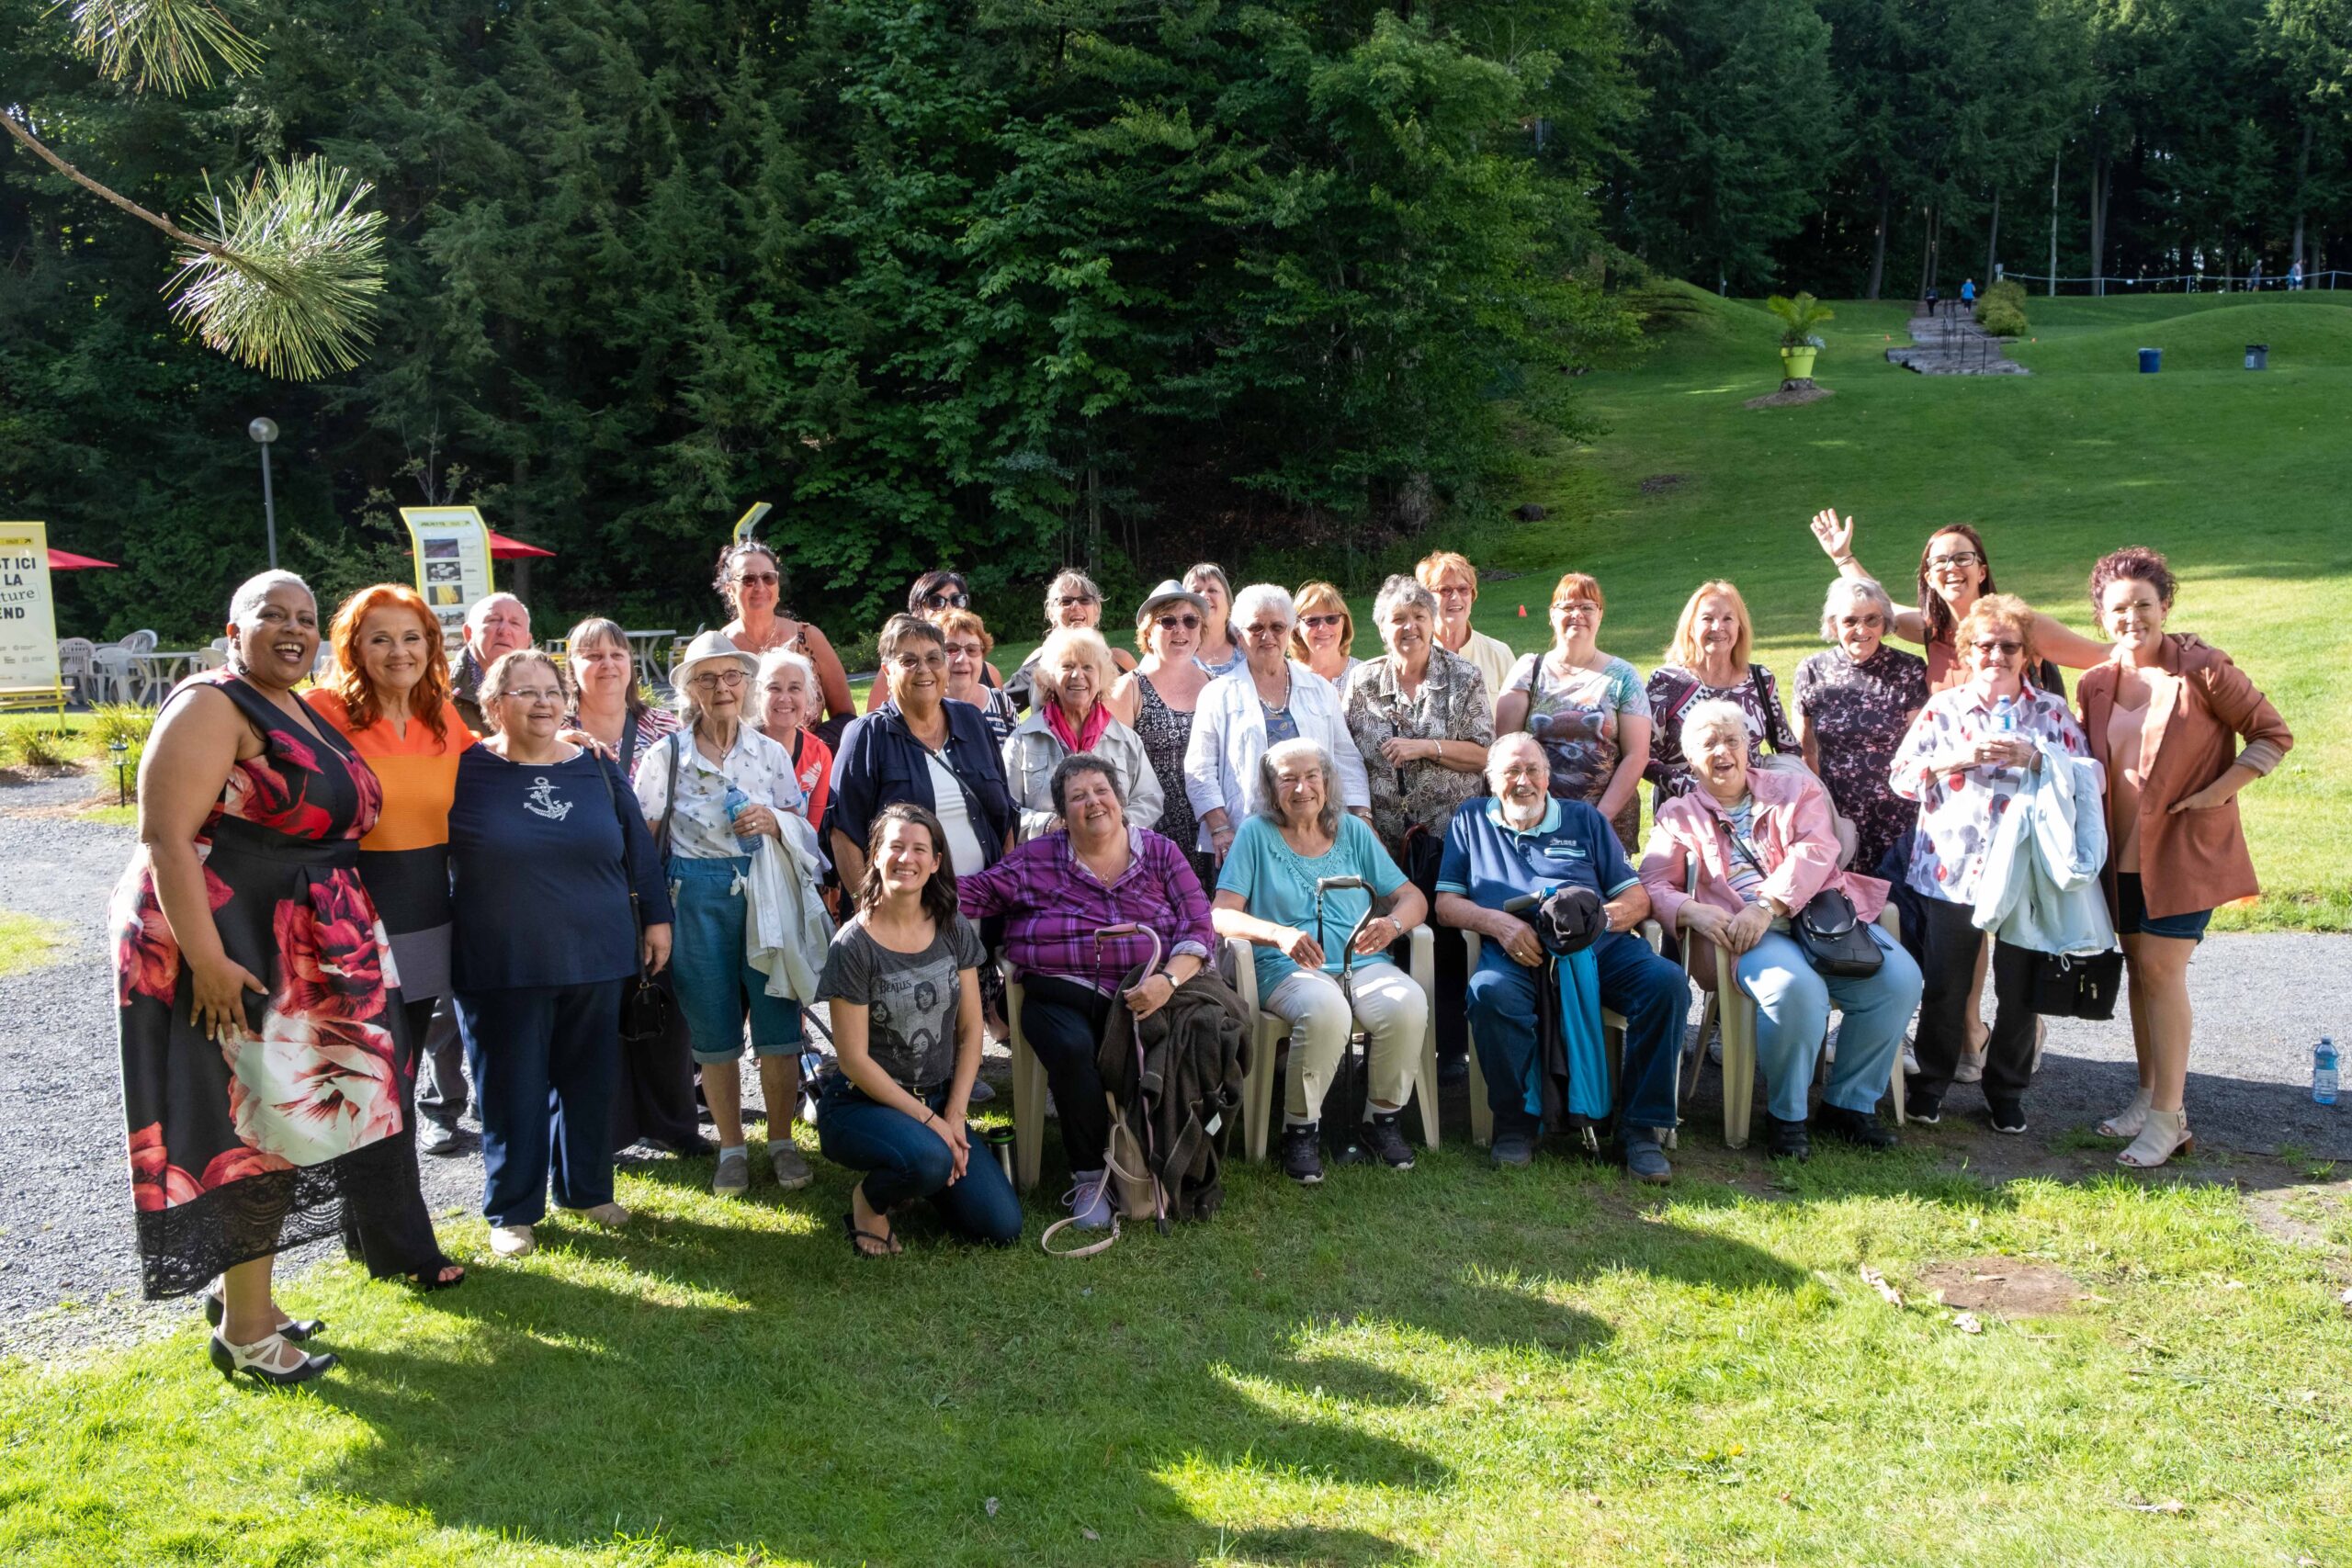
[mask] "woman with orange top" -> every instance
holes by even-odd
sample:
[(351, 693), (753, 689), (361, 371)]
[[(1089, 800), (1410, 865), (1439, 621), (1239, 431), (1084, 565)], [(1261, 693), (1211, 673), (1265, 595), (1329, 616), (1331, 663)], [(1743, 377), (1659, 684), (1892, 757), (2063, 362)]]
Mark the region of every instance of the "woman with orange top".
[[(460, 754), (476, 739), (454, 706), (440, 624), (422, 597), (405, 585), (379, 584), (361, 591), (338, 610), (329, 632), (336, 670), (331, 683), (306, 691), (303, 701), (347, 740), (382, 784), (382, 805), (373, 828), (360, 840), (358, 870), (388, 934), (406, 1019), (407, 1059), (398, 1063), (404, 1112), (399, 1139), (412, 1145), (404, 1168), (413, 1183), (415, 1043), (424, 1041), (436, 1000), (449, 989), (451, 919), (447, 820)], [(347, 1225), (345, 1246), (377, 1275), (402, 1272), (427, 1289), (457, 1284), (465, 1273), (440, 1252), (420, 1194), (411, 1213), (397, 1224)]]

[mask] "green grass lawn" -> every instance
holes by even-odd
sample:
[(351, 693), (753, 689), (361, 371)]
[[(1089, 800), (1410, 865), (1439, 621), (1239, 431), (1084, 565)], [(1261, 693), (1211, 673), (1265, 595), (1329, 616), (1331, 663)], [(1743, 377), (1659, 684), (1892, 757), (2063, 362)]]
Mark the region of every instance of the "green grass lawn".
[[(2047, 1564), (2336, 1563), (2352, 1556), (2352, 1365), (2330, 1259), (2347, 1239), (2345, 1211), (2321, 1188), (2297, 1195), (2327, 1247), (2293, 1245), (2255, 1227), (2231, 1185), (2119, 1180), (2087, 1155), (2062, 1179), (1987, 1182), (1962, 1168), (1950, 1127), (1880, 1164), (1837, 1153), (1768, 1179), (1752, 1156), (1687, 1153), (1681, 1186), (1636, 1195), (1615, 1174), (1552, 1162), (1498, 1176), (1450, 1149), (1408, 1174), (1351, 1168), (1306, 1193), (1258, 1168), (1238, 1177), (1224, 1214), (1167, 1238), (1136, 1233), (1088, 1264), (953, 1247), (910, 1222), (910, 1253), (892, 1263), (854, 1261), (831, 1224), (847, 1184), (828, 1166), (808, 1193), (725, 1203), (701, 1191), (707, 1164), (655, 1168), (621, 1184), (639, 1224), (618, 1237), (564, 1224), (521, 1265), (484, 1264), (479, 1223), (450, 1227), (476, 1267), (463, 1289), (418, 1299), (337, 1266), (290, 1285), (288, 1304), (325, 1315), (346, 1366), (307, 1393), (228, 1387), (203, 1363), (197, 1328), (103, 1359), (0, 1370), (0, 1560), (14, 1563), (1249, 1562)], [(2065, 1269), (2086, 1295), (2072, 1312), (1963, 1328), (1917, 1285), (1931, 1262), (1991, 1258)], [(1891, 1306), (1860, 1276), (1868, 1263), (1905, 1294)]]
[[(1597, 371), (1585, 381), (1608, 434), (1579, 448), (1531, 433), (1528, 498), (1548, 505), (1551, 520), (1518, 526), (1489, 562), (1527, 575), (1486, 587), (1477, 623), (1525, 649), (1541, 644), (1551, 581), (1565, 570), (1592, 571), (1610, 596), (1601, 645), (1646, 671), (1659, 662), (1681, 604), (1697, 582), (1720, 574), (1738, 582), (1758, 622), (1761, 653), (1788, 684), (1797, 660), (1816, 649), (1819, 606), (1832, 572), (1805, 527), (1813, 512), (1831, 503), (1859, 518), (1859, 555), (1907, 604), (1919, 547), (1939, 524), (1969, 521), (1985, 536), (2000, 585), (2091, 634), (2086, 573), (2100, 553), (2128, 543), (2162, 548), (2184, 581), (2173, 623), (2226, 649), (2286, 714), (2299, 742), (2283, 768), (2243, 796), (2265, 896), (2258, 908), (2223, 912), (2222, 925), (2352, 930), (2352, 511), (2345, 465), (2352, 446), (2352, 293), (2297, 295), (2031, 299), (2032, 332), (2014, 355), (2036, 372), (2026, 378), (1924, 378), (1885, 364), (1883, 348), (1906, 342), (1907, 303), (1839, 302), (1816, 376), (1836, 396), (1802, 407), (1752, 410), (1742, 405), (1776, 385), (1775, 321), (1758, 306), (1698, 295), (1696, 321), (1661, 334), (1637, 368)], [(2251, 375), (2240, 367), (2245, 343), (2269, 343), (2271, 370)], [(2162, 374), (2136, 375), (2139, 346), (2165, 349)]]

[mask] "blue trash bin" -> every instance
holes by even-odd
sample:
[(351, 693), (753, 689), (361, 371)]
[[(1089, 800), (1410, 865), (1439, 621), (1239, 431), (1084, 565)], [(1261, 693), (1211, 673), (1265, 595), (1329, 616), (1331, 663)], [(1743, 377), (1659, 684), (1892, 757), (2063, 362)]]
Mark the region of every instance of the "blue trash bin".
[(2162, 349), (2153, 348), (2140, 348), (2138, 352), (2139, 371), (2143, 374), (2154, 374), (2160, 372)]
[(2267, 370), (2267, 344), (2248, 344), (2245, 349), (2245, 368), (2251, 371)]

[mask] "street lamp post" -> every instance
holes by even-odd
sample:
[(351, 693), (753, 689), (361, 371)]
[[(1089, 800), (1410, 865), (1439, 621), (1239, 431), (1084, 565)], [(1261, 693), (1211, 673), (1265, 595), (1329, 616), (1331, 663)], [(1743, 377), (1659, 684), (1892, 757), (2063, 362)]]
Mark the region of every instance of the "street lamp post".
[(275, 570), (277, 566), (277, 557), (270, 456), (271, 446), (278, 436), (278, 427), (271, 418), (261, 416), (253, 420), (248, 427), (248, 435), (261, 446), (263, 481), (269, 569)]

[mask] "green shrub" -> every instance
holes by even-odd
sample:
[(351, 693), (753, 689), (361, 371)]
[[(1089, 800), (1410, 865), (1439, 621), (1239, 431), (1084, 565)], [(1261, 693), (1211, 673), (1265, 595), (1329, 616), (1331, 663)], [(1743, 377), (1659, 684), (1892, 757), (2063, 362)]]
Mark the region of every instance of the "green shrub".
[(91, 729), (101, 750), (118, 739), (135, 745), (143, 741), (152, 729), (156, 716), (156, 710), (131, 704), (103, 704), (93, 706)]
[(69, 765), (71, 760), (62, 743), (70, 738), (72, 732), (62, 732), (37, 726), (26, 726), (18, 728), (16, 737), (20, 761), (27, 767), (40, 769), (61, 768)]
[(2005, 277), (1996, 281), (1980, 295), (1974, 308), (1975, 319), (1985, 331), (1996, 336), (2012, 337), (2024, 335), (2030, 329), (2025, 309), (2027, 296), (2023, 287), (2014, 280)]

